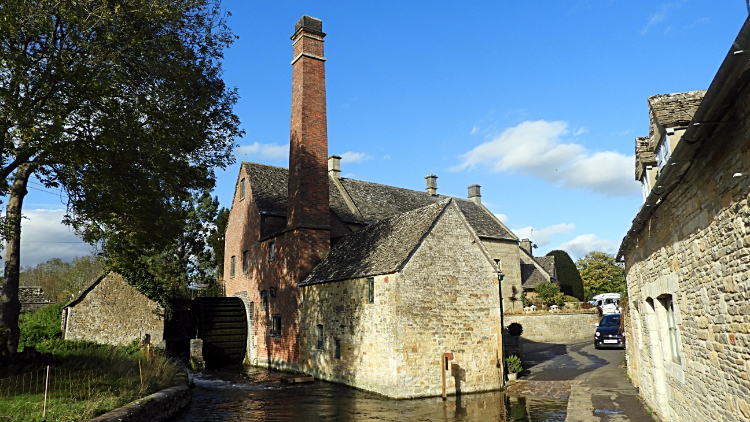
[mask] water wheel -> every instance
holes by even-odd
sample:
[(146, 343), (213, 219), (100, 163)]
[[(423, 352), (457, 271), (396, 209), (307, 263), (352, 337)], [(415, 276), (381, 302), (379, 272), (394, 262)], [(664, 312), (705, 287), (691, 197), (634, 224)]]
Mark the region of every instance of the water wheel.
[(241, 363), (245, 355), (247, 340), (247, 315), (244, 303), (239, 297), (201, 297), (193, 300), (192, 311), (196, 325), (198, 338), (203, 339), (203, 356), (207, 366), (213, 367)]

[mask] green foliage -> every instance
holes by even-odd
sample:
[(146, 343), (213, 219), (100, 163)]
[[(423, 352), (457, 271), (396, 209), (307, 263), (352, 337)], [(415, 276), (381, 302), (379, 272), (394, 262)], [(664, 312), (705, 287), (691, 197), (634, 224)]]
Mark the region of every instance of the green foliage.
[(224, 256), (225, 234), (228, 224), (230, 210), (224, 207), (219, 210), (215, 220), (215, 224), (216, 230), (209, 235), (208, 240), (208, 244), (211, 248), (214, 254), (216, 263), (216, 272), (219, 277), (223, 277), (224, 263)]
[(561, 284), (561, 291), (565, 294), (575, 297), (582, 302), (585, 299), (584, 294), (584, 288), (583, 281), (575, 264), (568, 254), (568, 253), (562, 250), (553, 250), (546, 255), (549, 256), (554, 256), (557, 275), (557, 279)]
[(529, 300), (526, 295), (526, 293), (524, 290), (521, 295), (521, 299), (523, 307), (525, 307), (529, 306)]
[(591, 296), (604, 293), (616, 293), (627, 294), (627, 288), (624, 268), (617, 263), (613, 255), (602, 252), (590, 252), (585, 256), (577, 260), (576, 264), (584, 283), (584, 287)]
[(20, 276), (20, 286), (37, 286), (42, 287), (44, 293), (47, 298), (55, 302), (70, 300), (76, 294), (90, 285), (96, 278), (102, 274), (104, 267), (102, 260), (94, 255), (75, 258), (72, 262), (64, 262), (58, 257), (32, 267), (28, 266), (22, 269)]
[(523, 371), (523, 367), (521, 359), (515, 355), (510, 355), (505, 360), (508, 372), (513, 373), (519, 373)]
[(564, 296), (557, 285), (549, 282), (542, 282), (535, 287), (535, 291), (544, 304), (547, 306), (556, 305), (561, 307), (564, 303)]
[(22, 351), (24, 347), (28, 346), (35, 347), (40, 351), (46, 347), (43, 345), (52, 340), (61, 339), (61, 316), (64, 303), (60, 302), (55, 304), (49, 305), (33, 312), (26, 312), (21, 314), (19, 318), (20, 337), (18, 347), (18, 352)]
[(564, 295), (563, 298), (563, 302), (579, 302), (579, 299), (577, 298), (572, 296)]

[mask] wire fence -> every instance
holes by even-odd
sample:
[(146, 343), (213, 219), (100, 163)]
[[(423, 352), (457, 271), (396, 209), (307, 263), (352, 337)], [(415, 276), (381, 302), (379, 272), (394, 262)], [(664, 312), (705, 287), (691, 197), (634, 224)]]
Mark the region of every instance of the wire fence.
[(0, 397), (11, 398), (25, 395), (27, 396), (44, 395), (46, 389), (48, 398), (59, 398), (86, 399), (105, 382), (106, 373), (102, 371), (91, 370), (73, 371), (61, 368), (55, 368), (49, 367), (49, 378), (47, 378), (47, 368), (6, 378), (0, 380)]

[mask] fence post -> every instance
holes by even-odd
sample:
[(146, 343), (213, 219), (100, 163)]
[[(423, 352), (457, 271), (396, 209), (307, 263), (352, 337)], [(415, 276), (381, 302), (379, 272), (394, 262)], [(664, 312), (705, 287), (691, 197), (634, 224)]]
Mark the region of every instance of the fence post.
[(49, 383), (49, 377), (50, 367), (48, 364), (47, 368), (45, 384), (44, 400), (43, 411), (43, 418), (47, 417), (46, 416), (46, 407), (47, 395)]

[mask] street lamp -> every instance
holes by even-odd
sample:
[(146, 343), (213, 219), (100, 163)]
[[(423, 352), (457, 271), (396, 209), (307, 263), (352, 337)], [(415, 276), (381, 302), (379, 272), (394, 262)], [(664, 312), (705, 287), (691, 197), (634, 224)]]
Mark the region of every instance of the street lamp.
[(504, 316), (502, 290), (502, 282), (504, 278), (504, 274), (502, 271), (500, 259), (494, 259), (496, 264), (498, 284), (499, 286), (499, 293), (500, 315), (501, 328), (500, 333), (501, 339), (501, 355), (500, 359), (503, 370), (503, 385), (505, 382), (505, 371), (504, 358), (505, 342), (504, 333), (505, 329), (504, 324)]

